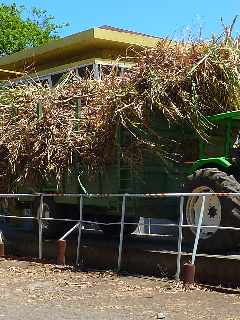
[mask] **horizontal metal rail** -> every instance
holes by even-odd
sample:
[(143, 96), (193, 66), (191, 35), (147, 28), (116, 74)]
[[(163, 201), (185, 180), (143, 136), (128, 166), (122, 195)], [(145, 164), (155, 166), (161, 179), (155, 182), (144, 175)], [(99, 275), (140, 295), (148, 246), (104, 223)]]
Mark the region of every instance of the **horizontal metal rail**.
[[(223, 259), (236, 260), (240, 260), (240, 255), (235, 254), (237, 255), (232, 254), (228, 255), (212, 254), (197, 253), (196, 256), (197, 257), (204, 257), (208, 258)], [(150, 250), (150, 252), (157, 252), (163, 254), (168, 254), (177, 255), (178, 253), (177, 251), (169, 250)], [(190, 252), (182, 252), (182, 256), (190, 256), (193, 254)]]
[(104, 198), (105, 197), (139, 197), (143, 198), (148, 197), (179, 197), (184, 196), (182, 197), (191, 196), (209, 196), (216, 195), (221, 197), (228, 196), (240, 196), (240, 192), (236, 193), (206, 193), (202, 192), (204, 193), (147, 193), (143, 194), (139, 193), (135, 194), (123, 193), (115, 193), (97, 194), (99, 193), (94, 194), (90, 193), (79, 194), (73, 193), (75, 194), (65, 193), (47, 193), (25, 194), (0, 194), (0, 197), (6, 198), (25, 197), (40, 197), (41, 195), (44, 197), (77, 197), (77, 198), (81, 197), (81, 196), (85, 198), (96, 197)]
[(139, 197), (143, 198), (148, 197), (167, 197), (196, 196), (209, 196), (213, 195), (224, 196), (240, 196), (240, 192), (238, 193), (206, 193), (202, 192), (204, 193), (160, 193), (152, 194), (154, 193), (139, 194), (141, 193), (136, 194), (132, 194), (126, 193), (121, 194), (113, 193), (115, 194), (110, 193), (102, 194), (93, 194), (89, 193), (81, 194), (66, 194), (54, 193), (42, 194), (43, 196), (58, 197), (64, 196), (69, 197), (79, 197), (81, 196), (87, 198), (94, 197), (98, 197), (102, 198), (107, 197)]
[[(110, 222), (110, 223), (87, 220), (72, 219), (52, 218), (48, 218), (42, 217), (41, 220), (48, 221), (52, 221), (73, 222), (80, 222), (88, 224), (105, 225), (119, 225), (122, 223), (120, 222)], [(202, 225), (201, 228), (210, 228), (226, 230), (240, 230), (240, 227), (222, 226), (206, 225)], [(31, 216), (25, 216), (5, 215), (0, 215), (0, 219), (1, 217), (5, 218), (24, 219), (37, 220), (37, 217)], [(180, 226), (178, 224), (164, 223), (151, 223), (152, 226), (172, 227), (176, 227)], [(197, 225), (183, 224), (182, 227), (185, 228), (197, 228)], [(134, 225), (137, 223), (124, 222), (125, 225)], [(142, 226), (148, 226), (148, 224), (139, 222), (138, 224)]]
[(75, 225), (62, 236), (59, 240), (63, 240), (75, 230), (79, 227), (80, 223), (80, 222)]

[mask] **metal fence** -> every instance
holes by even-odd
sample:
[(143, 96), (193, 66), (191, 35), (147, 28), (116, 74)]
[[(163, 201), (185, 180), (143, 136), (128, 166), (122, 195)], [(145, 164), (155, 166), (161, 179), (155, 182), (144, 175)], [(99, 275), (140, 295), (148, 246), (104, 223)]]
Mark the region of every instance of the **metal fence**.
[[(240, 197), (240, 193), (170, 193), (148, 194), (52, 194), (48, 193), (48, 194), (43, 193), (41, 194), (0, 194), (0, 198), (22, 198), (20, 197), (40, 198), (40, 208), (38, 217), (28, 216), (20, 216), (5, 214), (0, 214), (0, 217), (19, 219), (38, 219), (38, 253), (39, 259), (42, 259), (43, 231), (43, 224), (44, 220), (55, 221), (73, 221), (77, 223), (59, 239), (63, 240), (75, 230), (78, 229), (78, 236), (76, 256), (76, 265), (79, 265), (80, 251), (82, 236), (82, 227), (84, 223), (99, 224), (111, 225), (114, 224), (120, 224), (120, 229), (118, 250), (117, 271), (121, 271), (123, 246), (124, 238), (124, 227), (126, 223), (124, 221), (126, 213), (126, 205), (127, 199), (134, 198), (152, 198), (175, 197), (179, 198), (179, 223), (155, 224), (159, 226), (178, 227), (178, 245), (177, 252), (176, 271), (175, 278), (179, 281), (181, 270), (182, 243), (183, 239), (183, 228), (196, 228), (196, 232), (195, 239), (191, 256), (191, 263), (194, 264), (197, 256), (204, 256), (218, 258), (236, 259), (240, 260), (240, 257), (230, 255), (217, 255), (197, 254), (201, 228), (211, 228), (227, 230), (240, 230), (240, 227), (222, 226), (210, 226), (202, 225), (205, 205), (208, 197), (214, 195), (221, 197), (229, 196), (236, 197), (236, 196)], [(113, 223), (102, 223), (86, 220), (83, 219), (84, 205), (84, 198), (97, 198), (116, 197), (122, 199), (121, 214), (121, 221)], [(47, 197), (70, 197), (79, 198), (79, 219), (75, 220), (71, 219), (65, 219), (47, 218), (43, 217), (44, 198)], [(184, 197), (197, 196), (202, 198), (201, 207), (197, 225), (184, 224)]]

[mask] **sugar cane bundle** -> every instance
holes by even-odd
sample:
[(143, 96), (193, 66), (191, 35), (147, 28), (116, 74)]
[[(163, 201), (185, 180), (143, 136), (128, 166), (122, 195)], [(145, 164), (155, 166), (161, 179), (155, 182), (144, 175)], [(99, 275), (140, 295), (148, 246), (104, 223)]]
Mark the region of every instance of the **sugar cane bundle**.
[[(151, 120), (154, 114), (155, 119), (165, 118), (171, 128), (171, 124), (188, 125), (206, 140), (210, 127), (205, 117), (212, 114), (239, 109), (239, 92), (240, 87), (238, 39), (228, 34), (220, 39), (207, 42), (174, 42), (167, 39), (160, 42), (155, 48), (143, 50), (137, 54), (135, 66), (122, 77), (118, 77), (114, 69), (109, 75), (103, 75), (101, 80), (83, 79), (71, 74), (54, 88), (39, 84), (25, 84), (2, 87), (0, 93), (0, 177), (8, 177), (10, 189), (13, 185), (27, 181), (33, 184), (53, 176), (60, 184), (66, 171), (71, 170), (76, 159), (88, 174), (104, 170), (115, 162), (117, 153), (127, 161), (140, 162), (143, 158), (142, 153), (146, 150), (153, 152), (163, 159), (174, 156), (173, 150), (178, 142), (175, 137), (164, 137), (152, 127)], [(119, 135), (122, 131), (129, 137), (120, 146)], [(80, 110), (76, 112), (77, 102)]]

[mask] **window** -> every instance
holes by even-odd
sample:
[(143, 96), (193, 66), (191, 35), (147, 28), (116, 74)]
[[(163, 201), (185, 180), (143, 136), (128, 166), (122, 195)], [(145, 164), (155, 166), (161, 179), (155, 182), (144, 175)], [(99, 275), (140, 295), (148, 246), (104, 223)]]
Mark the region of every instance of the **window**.
[(63, 72), (59, 73), (53, 74), (51, 76), (52, 86), (55, 86), (60, 80), (64, 74)]
[(49, 86), (50, 84), (48, 78), (45, 78), (41, 79), (38, 80), (38, 81), (35, 82), (40, 83), (44, 86)]
[(127, 68), (121, 66), (115, 65), (101, 65), (101, 74), (108, 75), (112, 73), (113, 72), (115, 72), (116, 76), (122, 77), (124, 73), (127, 69)]
[(77, 72), (80, 77), (84, 79), (88, 78), (93, 77), (93, 65), (84, 65), (86, 66), (81, 66), (77, 68)]
[(112, 70), (113, 70), (113, 66), (111, 65), (101, 65), (101, 75), (107, 75), (111, 74)]
[(205, 143), (205, 147), (204, 152), (207, 157), (212, 157), (223, 156), (225, 152), (225, 144), (226, 136), (225, 138), (226, 130), (225, 124), (220, 124), (212, 130), (210, 134), (210, 138), (208, 143)]

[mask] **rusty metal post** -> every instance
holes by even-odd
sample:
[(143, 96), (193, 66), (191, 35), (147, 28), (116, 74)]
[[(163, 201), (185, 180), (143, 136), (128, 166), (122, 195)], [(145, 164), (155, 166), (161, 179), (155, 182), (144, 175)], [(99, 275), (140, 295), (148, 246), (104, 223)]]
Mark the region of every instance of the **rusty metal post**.
[(194, 283), (195, 273), (195, 265), (190, 263), (185, 263), (183, 266), (183, 284), (186, 285), (184, 286), (189, 285)]
[(57, 264), (60, 265), (65, 265), (65, 258), (66, 244), (66, 240), (58, 240), (57, 243)]

